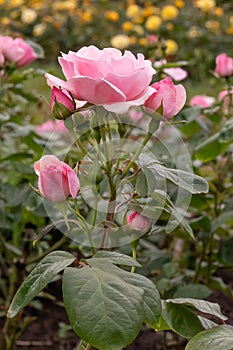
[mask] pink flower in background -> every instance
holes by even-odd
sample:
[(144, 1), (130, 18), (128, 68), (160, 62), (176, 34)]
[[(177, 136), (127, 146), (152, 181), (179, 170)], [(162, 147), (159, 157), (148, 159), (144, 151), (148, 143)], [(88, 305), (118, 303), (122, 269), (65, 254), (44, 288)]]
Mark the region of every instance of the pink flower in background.
[(218, 98), (223, 103), (222, 108), (223, 112), (227, 114), (230, 113), (230, 107), (232, 107), (233, 105), (233, 85), (230, 90), (224, 90), (219, 93)]
[(129, 226), (135, 230), (142, 231), (143, 231), (149, 228), (151, 223), (151, 220), (135, 211), (128, 216), (127, 221)]
[(173, 118), (181, 110), (185, 103), (186, 99), (186, 91), (184, 87), (180, 84), (178, 85), (174, 85), (170, 77), (168, 77), (158, 82), (156, 82), (151, 86), (154, 88), (154, 92), (152, 96), (145, 102), (145, 107), (152, 111), (155, 111), (162, 107), (162, 113), (165, 118), (169, 120)]
[(153, 46), (157, 44), (158, 42), (158, 37), (155, 35), (148, 35), (147, 38), (148, 45)]
[(8, 36), (0, 36), (0, 64), (1, 68), (4, 65), (6, 61), (11, 62), (17, 62), (18, 68), (23, 67), (29, 64), (38, 58), (35, 52), (29, 44), (25, 42), (22, 38), (18, 38), (14, 39), (12, 37)]
[(224, 77), (228, 77), (232, 75), (233, 75), (233, 59), (232, 57), (228, 57), (226, 53), (225, 53), (218, 55), (216, 58), (216, 65), (215, 72), (216, 74)]
[(149, 60), (145, 60), (143, 54), (138, 54), (137, 58), (129, 51), (125, 51), (123, 56), (120, 50), (113, 48), (106, 48), (101, 50), (94, 46), (80, 48), (77, 52), (69, 51), (68, 55), (63, 53), (59, 60), (61, 66), (66, 79), (66, 81), (60, 79), (48, 73), (45, 74), (47, 82), (50, 87), (56, 86), (69, 91), (74, 99), (81, 101), (86, 101), (94, 105), (102, 106), (109, 111), (119, 113), (124, 113), (128, 110), (130, 106), (137, 105), (143, 105), (146, 99), (151, 96), (154, 90), (149, 85), (155, 72)]
[(181, 81), (187, 78), (188, 74), (184, 69), (180, 68), (165, 68), (163, 71), (172, 78), (177, 81)]
[(207, 108), (212, 106), (215, 102), (215, 98), (210, 96), (202, 95), (197, 95), (193, 97), (192, 97), (189, 104), (191, 105), (189, 106), (194, 106), (196, 105), (202, 108)]
[(73, 169), (72, 169), (65, 163), (59, 160), (56, 156), (50, 155), (45, 155), (38, 161), (34, 163), (34, 169), (39, 178), (38, 185), (40, 191), (42, 196), (54, 202), (58, 202), (65, 201), (70, 195), (73, 198), (75, 198), (80, 187), (79, 179)]
[[(173, 79), (176, 81), (180, 81), (186, 79), (188, 75), (187, 71), (179, 67), (175, 67), (177, 68), (165, 68), (164, 67), (163, 72), (168, 75)], [(155, 62), (154, 64), (155, 68), (159, 68), (167, 64), (167, 60), (166, 59), (162, 59), (160, 60)]]
[(54, 120), (49, 120), (43, 123), (43, 124), (36, 126), (36, 129), (35, 129), (38, 134), (44, 136), (42, 135), (52, 134), (53, 132), (58, 133), (64, 133), (68, 132), (67, 128), (65, 127), (64, 122), (63, 120), (58, 120), (52, 121)]

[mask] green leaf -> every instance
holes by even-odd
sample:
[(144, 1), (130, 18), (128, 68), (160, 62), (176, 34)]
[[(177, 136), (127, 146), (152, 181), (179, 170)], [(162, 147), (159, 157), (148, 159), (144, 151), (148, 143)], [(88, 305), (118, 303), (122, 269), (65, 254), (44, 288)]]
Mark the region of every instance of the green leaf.
[(75, 259), (73, 255), (67, 252), (61, 251), (54, 251), (41, 260), (40, 262), (32, 271), (27, 277), (22, 284), (15, 295), (8, 310), (7, 317), (12, 318), (32, 300), (45, 286), (53, 280), (56, 275), (66, 267), (72, 263)]
[(203, 327), (201, 322), (198, 317), (189, 307), (185, 305), (181, 305), (170, 303), (166, 301), (163, 316), (165, 320), (172, 330), (178, 334), (188, 339), (193, 337), (194, 335), (203, 330)]
[(188, 284), (190, 285), (183, 286), (179, 286), (175, 293), (173, 297), (176, 298), (180, 298), (180, 297), (184, 298), (188, 298), (201, 299), (208, 297), (211, 293), (211, 291), (207, 286), (199, 284)]
[(182, 170), (176, 169), (167, 168), (159, 164), (156, 164), (153, 168), (161, 177), (165, 177), (176, 185), (184, 189), (193, 194), (200, 193), (207, 193), (209, 189), (208, 184), (208, 182), (203, 178), (197, 175)]
[(221, 311), (220, 307), (217, 303), (207, 302), (209, 301), (195, 299), (189, 298), (177, 298), (175, 299), (167, 299), (166, 302), (170, 303), (179, 304), (183, 304), (195, 307), (195, 308), (203, 313), (210, 314), (217, 317), (222, 320), (224, 321), (227, 320), (227, 317), (222, 314)]
[(160, 318), (162, 309), (161, 304), (160, 296), (156, 286), (152, 281), (144, 276), (135, 273), (131, 273), (111, 265), (111, 263), (104, 262), (99, 259), (92, 258), (86, 261), (92, 266), (100, 266), (103, 270), (107, 271), (109, 270), (117, 276), (122, 280), (131, 285), (138, 287), (143, 290), (144, 294), (143, 301), (143, 306), (144, 314), (143, 321), (149, 325), (153, 328), (157, 326), (159, 318)]
[[(104, 262), (106, 261), (107, 263), (110, 262), (113, 264), (121, 265), (126, 266), (134, 266), (141, 267), (141, 264), (131, 257), (127, 255), (122, 254), (117, 252), (105, 251), (98, 251), (93, 257), (93, 259), (100, 259)], [(88, 260), (88, 261), (89, 262), (91, 259)]]
[(206, 162), (216, 158), (217, 156), (221, 154), (228, 148), (228, 144), (226, 143), (220, 143), (219, 140), (220, 133), (217, 133), (208, 138), (208, 139), (199, 145), (196, 149), (194, 155), (194, 157), (200, 160), (201, 161)]
[(221, 326), (214, 327), (210, 329), (206, 330), (203, 331), (194, 336), (189, 342), (185, 348), (185, 350), (218, 350), (222, 348), (225, 350), (233, 350), (233, 327), (228, 325), (219, 325)]
[(220, 261), (227, 265), (232, 265), (233, 263), (233, 253), (232, 255), (233, 247), (233, 237), (231, 237), (223, 242), (218, 253), (218, 257)]
[(84, 340), (100, 350), (120, 350), (133, 341), (139, 333), (143, 320), (143, 290), (128, 283), (121, 279), (115, 272), (116, 266), (109, 266), (106, 272), (97, 265), (95, 266), (86, 266), (80, 269), (72, 268), (66, 268), (63, 277), (63, 295), (65, 307), (71, 324), (75, 332)]

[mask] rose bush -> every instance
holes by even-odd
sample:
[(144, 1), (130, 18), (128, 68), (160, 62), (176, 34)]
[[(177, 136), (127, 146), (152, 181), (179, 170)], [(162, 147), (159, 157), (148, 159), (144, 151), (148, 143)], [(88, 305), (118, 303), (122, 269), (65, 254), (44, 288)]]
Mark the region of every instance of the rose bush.
[(80, 48), (77, 52), (69, 51), (69, 54), (64, 54), (58, 59), (66, 79), (65, 81), (54, 76), (48, 73), (46, 75), (47, 82), (50, 87), (56, 86), (56, 87), (68, 90), (74, 99), (85, 101), (98, 106), (102, 105), (107, 110), (112, 112), (123, 113), (127, 111), (130, 106), (142, 105), (155, 91), (148, 85), (151, 83), (152, 77), (155, 72), (149, 60), (145, 60), (143, 54), (138, 54), (136, 58), (131, 52), (127, 51), (122, 55), (120, 50), (112, 48), (106, 48), (101, 50), (94, 46)]

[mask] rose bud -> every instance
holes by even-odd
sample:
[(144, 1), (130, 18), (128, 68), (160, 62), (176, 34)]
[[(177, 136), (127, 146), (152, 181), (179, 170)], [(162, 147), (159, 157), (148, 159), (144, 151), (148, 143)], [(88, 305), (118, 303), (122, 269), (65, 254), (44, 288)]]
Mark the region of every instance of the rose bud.
[(53, 86), (52, 90), (52, 94), (50, 108), (55, 118), (58, 119), (63, 120), (67, 118), (74, 112), (75, 108), (75, 103), (71, 98), (68, 91), (64, 89), (63, 90), (56, 88), (58, 87)]
[(225, 53), (218, 55), (216, 58), (216, 67), (214, 72), (218, 75), (224, 77), (228, 77), (232, 75), (233, 75), (233, 58), (226, 55), (226, 53)]
[(135, 230), (140, 231), (145, 231), (148, 229), (149, 229), (151, 221), (146, 217), (142, 215), (135, 211), (128, 216), (127, 221), (129, 226)]
[(79, 180), (74, 170), (65, 163), (59, 160), (56, 156), (52, 155), (45, 155), (38, 161), (34, 163), (34, 169), (39, 178), (38, 185), (40, 191), (42, 196), (54, 202), (61, 202), (66, 200), (70, 196), (75, 199), (80, 186)]

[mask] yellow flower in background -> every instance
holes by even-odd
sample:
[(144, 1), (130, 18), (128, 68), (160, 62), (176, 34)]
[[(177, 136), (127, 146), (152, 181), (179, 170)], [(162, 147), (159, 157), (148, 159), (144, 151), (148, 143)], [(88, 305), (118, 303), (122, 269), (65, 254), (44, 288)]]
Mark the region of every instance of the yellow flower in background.
[(4, 0), (0, 0), (0, 5), (2, 5), (6, 2)]
[(147, 46), (148, 43), (147, 38), (140, 38), (138, 41), (139, 45), (142, 46)]
[(54, 10), (61, 11), (65, 11), (74, 10), (76, 7), (76, 2), (71, 0), (67, 0), (69, 1), (56, 1), (52, 2), (52, 6)]
[(233, 25), (231, 25), (226, 29), (226, 33), (229, 34), (233, 34)]
[(140, 36), (144, 35), (144, 30), (142, 26), (138, 25), (134, 25), (132, 29), (132, 30), (138, 34)]
[(217, 21), (210, 20), (205, 23), (206, 28), (216, 33), (216, 34), (220, 34), (220, 23)]
[(36, 20), (37, 16), (37, 12), (33, 9), (27, 8), (26, 7), (22, 9), (21, 16), (21, 21), (25, 24), (30, 24), (34, 22)]
[(160, 17), (156, 15), (151, 15), (153, 16), (148, 17), (145, 24), (146, 29), (150, 31), (156, 31), (159, 27), (161, 25), (162, 21)]
[(84, 23), (88, 23), (92, 22), (92, 12), (87, 10), (82, 13), (82, 17), (81, 18)]
[(145, 7), (143, 10), (143, 15), (144, 17), (148, 17), (154, 14), (157, 14), (156, 9), (154, 6), (147, 6), (149, 7)]
[(36, 25), (35, 25), (33, 29), (33, 34), (35, 37), (40, 36), (44, 34), (47, 28), (47, 25), (44, 23), (40, 23)]
[(197, 0), (196, 3), (196, 7), (200, 8), (203, 12), (207, 12), (211, 10), (215, 7), (215, 0)]
[(10, 19), (8, 17), (5, 17), (1, 18), (1, 24), (4, 26), (6, 26), (10, 24)]
[(215, 15), (219, 16), (220, 17), (223, 15), (224, 11), (222, 7), (216, 7), (215, 10)]
[(170, 20), (176, 18), (179, 12), (177, 8), (171, 5), (166, 5), (168, 6), (164, 6), (161, 11), (161, 15), (162, 19), (166, 21), (166, 20)]
[(32, 0), (28, 3), (28, 7), (31, 7), (38, 10), (41, 9), (42, 9), (46, 6), (45, 5), (44, 1), (38, 0)]
[(178, 8), (183, 8), (185, 5), (184, 1), (182, 0), (175, 0), (175, 6)]
[(132, 45), (136, 44), (137, 40), (137, 37), (133, 36), (131, 36), (130, 35), (129, 40), (130, 45)]
[(130, 44), (130, 40), (129, 36), (123, 34), (119, 34), (111, 38), (110, 42), (112, 46), (121, 50), (127, 48)]
[(126, 16), (129, 18), (131, 18), (139, 16), (142, 12), (141, 6), (140, 8), (138, 5), (133, 4), (133, 5), (128, 6), (126, 10)]
[(178, 50), (178, 46), (177, 42), (172, 39), (167, 39), (166, 41), (165, 39), (166, 47), (165, 51), (166, 55), (170, 56), (171, 55), (175, 55)]
[(24, 4), (24, 0), (11, 0), (7, 2), (7, 4), (10, 8), (20, 6)]
[(105, 18), (106, 18), (111, 21), (113, 22), (117, 22), (119, 20), (119, 16), (118, 12), (110, 10), (111, 11), (106, 11), (105, 14)]
[(174, 24), (172, 23), (167, 23), (166, 26), (166, 28), (170, 31), (174, 30)]
[(131, 31), (133, 27), (133, 26), (132, 22), (127, 21), (123, 23), (122, 26), (122, 30), (128, 32), (126, 31)]
[(142, 24), (144, 22), (144, 18), (141, 16), (138, 16), (134, 17), (131, 19), (134, 24)]
[(189, 38), (196, 38), (200, 36), (201, 34), (201, 33), (198, 27), (194, 26), (193, 26), (189, 28), (187, 35)]

